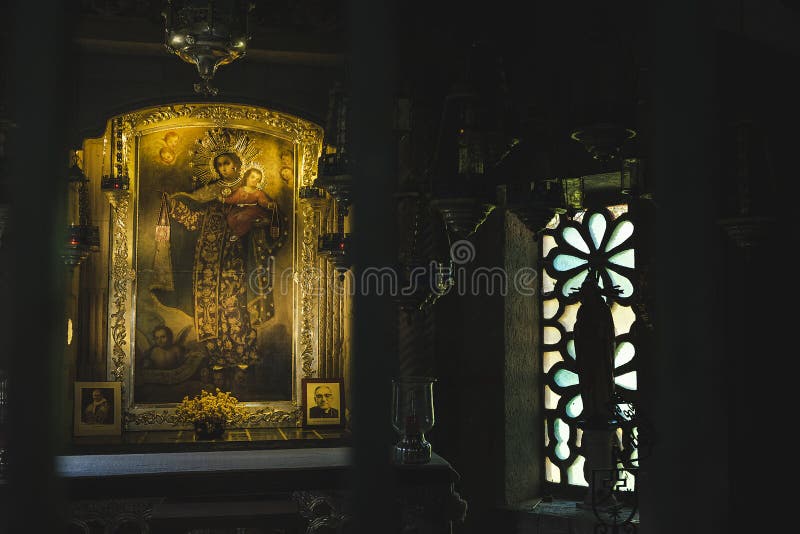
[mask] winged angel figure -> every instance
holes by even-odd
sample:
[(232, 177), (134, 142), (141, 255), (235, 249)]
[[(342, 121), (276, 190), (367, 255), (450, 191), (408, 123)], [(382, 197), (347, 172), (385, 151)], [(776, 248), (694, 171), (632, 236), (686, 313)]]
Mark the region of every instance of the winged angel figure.
[(142, 363), (137, 373), (137, 380), (141, 383), (168, 384), (175, 384), (183, 382), (195, 375), (207, 359), (207, 353), (195, 342), (186, 343), (193, 326), (185, 326), (175, 337), (170, 327), (160, 324), (153, 329), (150, 335), (137, 328), (137, 361)]

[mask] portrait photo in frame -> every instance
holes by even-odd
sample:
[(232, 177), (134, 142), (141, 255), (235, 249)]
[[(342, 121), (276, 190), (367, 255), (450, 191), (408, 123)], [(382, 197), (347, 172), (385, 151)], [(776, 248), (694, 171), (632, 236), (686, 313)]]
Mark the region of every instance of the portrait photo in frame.
[(74, 405), (74, 436), (117, 435), (121, 434), (121, 383), (116, 381), (108, 382), (75, 382)]
[(303, 378), (302, 386), (303, 426), (310, 428), (342, 428), (345, 423), (345, 404), (343, 378)]

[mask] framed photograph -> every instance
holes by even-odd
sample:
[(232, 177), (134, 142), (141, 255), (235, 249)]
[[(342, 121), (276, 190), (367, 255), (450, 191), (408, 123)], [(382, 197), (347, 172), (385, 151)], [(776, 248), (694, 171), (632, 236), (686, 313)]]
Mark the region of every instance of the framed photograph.
[(74, 413), (74, 436), (111, 435), (119, 435), (121, 431), (121, 383), (116, 381), (110, 382), (75, 382)]
[(302, 386), (303, 427), (323, 427), (328, 428), (343, 427), (345, 422), (344, 413), (345, 413), (343, 379), (339, 378), (303, 378)]

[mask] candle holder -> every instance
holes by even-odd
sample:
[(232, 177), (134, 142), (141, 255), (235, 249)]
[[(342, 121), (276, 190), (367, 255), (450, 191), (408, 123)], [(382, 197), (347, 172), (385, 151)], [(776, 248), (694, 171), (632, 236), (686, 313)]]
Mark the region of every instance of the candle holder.
[(349, 233), (339, 232), (321, 234), (318, 239), (318, 253), (322, 256), (327, 258), (333, 266), (341, 281), (345, 280), (345, 274), (351, 266), (351, 261), (348, 254), (351, 248), (351, 237)]
[(432, 449), (424, 434), (434, 427), (433, 383), (436, 379), (429, 377), (406, 376), (393, 380), (392, 422), (394, 428), (401, 438), (393, 447), (393, 459), (396, 464), (425, 464), (431, 460)]
[(125, 191), (129, 190), (130, 184), (130, 180), (128, 176), (123, 174), (114, 176), (110, 175), (103, 176), (101, 180), (101, 190), (106, 191)]
[(99, 227), (92, 224), (89, 197), (88, 185), (89, 181), (77, 163), (77, 155), (68, 172), (67, 177), (69, 185), (69, 204), (68, 208), (70, 220), (70, 224), (67, 230), (66, 241), (63, 248), (62, 258), (67, 266), (74, 267), (79, 265), (88, 258), (91, 253), (99, 251), (100, 247)]

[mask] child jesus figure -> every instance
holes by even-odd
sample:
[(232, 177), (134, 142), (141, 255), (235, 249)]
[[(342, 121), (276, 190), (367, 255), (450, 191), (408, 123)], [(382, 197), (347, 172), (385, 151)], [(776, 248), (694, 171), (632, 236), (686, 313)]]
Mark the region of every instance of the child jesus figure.
[(248, 233), (254, 225), (269, 226), (270, 230), (270, 236), (274, 239), (280, 236), (279, 216), (277, 204), (272, 198), (259, 188), (263, 178), (262, 170), (252, 168), (246, 171), (242, 179), (244, 184), (222, 200), (226, 205), (233, 205), (227, 216), (227, 222), (232, 234), (230, 239), (233, 241), (240, 238)]

